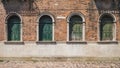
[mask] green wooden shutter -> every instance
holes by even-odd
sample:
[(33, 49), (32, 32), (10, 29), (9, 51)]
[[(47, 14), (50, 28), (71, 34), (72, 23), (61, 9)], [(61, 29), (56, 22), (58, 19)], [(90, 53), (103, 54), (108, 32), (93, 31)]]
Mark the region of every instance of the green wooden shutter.
[(82, 40), (82, 24), (80, 23), (74, 23), (72, 29), (73, 30), (72, 33), (72, 40)]
[(52, 41), (52, 19), (51, 18), (47, 16), (43, 16), (43, 18), (41, 18), (39, 25), (39, 41)]
[(113, 17), (112, 17), (108, 15), (104, 15), (101, 19), (100, 28), (100, 36), (101, 40), (107, 40), (105, 41), (109, 40), (107, 41), (112, 40), (113, 40), (113, 28), (114, 24), (113, 21), (114, 21)]
[(69, 27), (69, 34), (70, 38), (69, 36), (70, 41), (78, 41), (82, 40), (83, 36), (83, 25), (82, 18), (80, 16), (76, 15), (74, 16), (72, 16), (70, 20)]
[(42, 34), (43, 32), (43, 40), (46, 41), (51, 41), (52, 39), (52, 24), (44, 24), (43, 30)]
[(107, 23), (103, 22), (104, 23), (106, 23), (101, 26), (102, 28), (102, 34), (101, 32), (102, 36), (102, 40), (112, 40), (113, 38), (113, 23), (109, 22), (111, 23), (105, 22)]
[(15, 18), (11, 18), (8, 22), (8, 41), (20, 41), (20, 28), (21, 30), (20, 24), (20, 20), (19, 19), (14, 17)]

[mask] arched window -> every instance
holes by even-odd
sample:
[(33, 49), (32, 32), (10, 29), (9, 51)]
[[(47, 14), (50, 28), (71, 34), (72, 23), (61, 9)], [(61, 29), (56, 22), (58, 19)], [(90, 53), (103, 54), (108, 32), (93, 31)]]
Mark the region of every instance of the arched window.
[(7, 23), (7, 40), (10, 41), (20, 41), (21, 40), (21, 36), (19, 35), (21, 35), (21, 31), (20, 18), (17, 16), (10, 16), (12, 17), (8, 18)]
[(115, 25), (114, 27), (114, 21), (113, 17), (112, 17), (109, 15), (105, 15), (101, 17), (100, 22), (101, 20), (100, 25), (100, 40), (103, 41), (110, 41), (111, 40), (112, 42), (114, 35), (113, 37), (114, 33), (115, 27), (114, 29)]
[(53, 22), (51, 17), (47, 15), (42, 16), (39, 20), (39, 41), (52, 41), (52, 39), (53, 29), (52, 31)]
[(83, 39), (83, 22), (82, 18), (78, 15), (74, 15), (70, 17), (69, 22), (69, 40), (72, 41), (82, 41)]

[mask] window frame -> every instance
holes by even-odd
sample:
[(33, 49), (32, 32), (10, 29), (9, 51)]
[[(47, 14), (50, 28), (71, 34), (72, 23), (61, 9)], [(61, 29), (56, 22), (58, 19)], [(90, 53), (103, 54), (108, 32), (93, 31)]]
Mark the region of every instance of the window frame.
[[(54, 30), (55, 25), (54, 27), (55, 23), (55, 18), (51, 13), (47, 12), (44, 12), (40, 14), (37, 19), (37, 36), (36, 34), (37, 38), (37, 41), (36, 39), (37, 43), (50, 43), (55, 42), (54, 38), (56, 37), (54, 35), (55, 31), (54, 33), (55, 28)], [(52, 20), (52, 40), (50, 41), (39, 41), (39, 21), (41, 17), (45, 16), (45, 15), (49, 16)]]
[[(113, 14), (109, 13), (104, 13), (100, 15), (99, 19), (98, 28), (99, 26), (98, 31), (98, 42), (116, 42), (116, 18)], [(113, 31), (112, 29), (113, 33), (113, 39), (111, 40), (101, 40), (101, 33), (100, 35), (101, 32), (100, 31), (101, 27), (100, 26), (102, 22), (101, 20), (105, 15), (106, 17), (106, 15), (112, 18), (113, 18), (113, 23), (112, 21), (113, 25)]]
[[(22, 39), (23, 35), (22, 37), (23, 33), (22, 30), (23, 32), (22, 22), (22, 18), (18, 13), (14, 12), (11, 12), (13, 13), (9, 13), (6, 17), (5, 22), (5, 42), (7, 43), (8, 42), (13, 44), (17, 42), (19, 43), (22, 42), (23, 44), (23, 37)], [(8, 29), (7, 25), (8, 21), (9, 18), (13, 16), (17, 16), (20, 20), (20, 41), (9, 41), (8, 38)]]
[[(50, 16), (45, 15), (41, 17), (39, 23), (39, 41), (52, 41), (52, 32), (53, 34), (52, 30), (53, 31), (52, 27), (53, 25), (52, 20)], [(46, 22), (48, 23), (44, 22), (45, 21), (48, 19), (52, 21), (48, 21), (51, 23)], [(48, 28), (49, 27), (51, 28)]]
[[(83, 14), (78, 12), (76, 12), (72, 13), (74, 12), (70, 13), (70, 14), (67, 18), (67, 42), (85, 42), (85, 19)], [(70, 38), (69, 31), (70, 33), (69, 27), (70, 29), (69, 24), (70, 26), (70, 20), (72, 16), (75, 16), (76, 15), (82, 18), (82, 27), (83, 25), (82, 29), (82, 33), (83, 37), (82, 35), (82, 40), (71, 41)]]

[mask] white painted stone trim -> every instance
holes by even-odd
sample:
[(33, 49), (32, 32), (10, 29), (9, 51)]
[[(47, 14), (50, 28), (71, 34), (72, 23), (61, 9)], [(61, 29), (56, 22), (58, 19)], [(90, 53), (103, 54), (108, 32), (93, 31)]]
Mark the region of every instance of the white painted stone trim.
[(103, 17), (101, 16), (107, 15), (111, 16), (114, 20), (113, 22), (116, 22), (117, 21), (115, 15), (111, 13), (102, 13), (99, 17), (98, 21), (101, 22), (101, 20), (99, 20)]
[(84, 23), (85, 21), (85, 17), (82, 13), (78, 12), (72, 12), (72, 14), (71, 12), (67, 18), (67, 22), (69, 22), (71, 17), (75, 15), (77, 15), (81, 17)]
[(69, 41), (69, 23), (67, 23), (67, 41)]
[(57, 16), (57, 19), (66, 19), (66, 17), (62, 16)]
[(55, 17), (53, 16), (54, 15), (48, 12), (44, 12), (40, 14), (37, 19), (37, 24), (39, 21), (39, 20), (42, 16), (47, 15), (51, 17), (52, 19), (53, 24), (55, 21)]
[(83, 41), (85, 41), (86, 34), (85, 23), (83, 21)]

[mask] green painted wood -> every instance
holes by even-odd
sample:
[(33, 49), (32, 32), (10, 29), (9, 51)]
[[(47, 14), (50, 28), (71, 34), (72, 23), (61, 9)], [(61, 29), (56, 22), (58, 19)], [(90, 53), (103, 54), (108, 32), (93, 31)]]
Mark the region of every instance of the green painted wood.
[(113, 26), (114, 26), (113, 19), (111, 16), (107, 15), (106, 15), (101, 18), (100, 29), (100, 36), (101, 40), (113, 40), (113, 29), (114, 31)]
[(53, 24), (52, 23), (52, 19), (48, 16), (44, 16), (40, 19), (39, 26), (39, 41), (52, 41), (52, 28)]
[(78, 41), (82, 40), (82, 35), (83, 37), (82, 33), (83, 35), (83, 27), (82, 18), (80, 16), (74, 15), (76, 16), (72, 16), (70, 20), (69, 27), (69, 31), (70, 41)]
[(8, 41), (20, 41), (20, 36), (21, 32), (20, 34), (21, 29), (20, 24), (20, 20), (17, 16), (13, 16), (15, 17), (12, 17), (9, 19), (7, 24), (8, 28)]
[(112, 40), (113, 38), (113, 23), (109, 22), (102, 22), (106, 24), (102, 24), (101, 27), (101, 32), (102, 36), (101, 34), (101, 40)]

